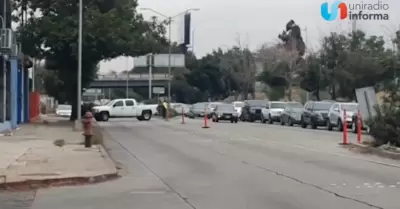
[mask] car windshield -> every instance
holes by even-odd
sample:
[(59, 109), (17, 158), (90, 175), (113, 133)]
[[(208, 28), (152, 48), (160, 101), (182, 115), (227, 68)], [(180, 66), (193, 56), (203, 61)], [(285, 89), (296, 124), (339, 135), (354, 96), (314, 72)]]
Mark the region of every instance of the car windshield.
[(71, 105), (60, 105), (56, 108), (59, 110), (71, 110), (72, 109)]
[(292, 108), (301, 109), (303, 108), (303, 105), (300, 103), (296, 103), (298, 102), (294, 103), (287, 103), (288, 106)]
[(271, 103), (271, 108), (283, 108), (281, 109), (285, 108), (286, 104), (287, 103), (278, 102), (280, 103), (277, 102), (275, 103)]
[(251, 106), (260, 106), (265, 107), (267, 103), (267, 101), (263, 100), (251, 100), (246, 102)]
[(234, 107), (239, 108), (240, 107), (244, 107), (244, 103), (242, 102), (236, 102), (235, 104), (234, 102)]
[(332, 103), (320, 102), (316, 103), (314, 105), (314, 110), (329, 110), (329, 109), (332, 105)]
[(217, 108), (218, 111), (235, 111), (234, 106), (232, 105), (218, 105)]
[(353, 111), (357, 110), (358, 106), (357, 104), (341, 104), (341, 110)]

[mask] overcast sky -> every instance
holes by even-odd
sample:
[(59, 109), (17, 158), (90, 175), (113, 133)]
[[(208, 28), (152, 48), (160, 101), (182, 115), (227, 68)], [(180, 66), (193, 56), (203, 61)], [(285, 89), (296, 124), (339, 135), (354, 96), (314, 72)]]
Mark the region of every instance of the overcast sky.
[[(309, 48), (316, 48), (322, 37), (328, 34), (332, 31), (343, 32), (348, 32), (351, 28), (351, 22), (338, 20), (329, 22), (322, 19), (320, 13), (321, 0), (247, 0), (245, 1), (239, 0), (144, 0), (139, 0), (139, 7), (148, 7), (166, 15), (175, 15), (189, 8), (199, 8), (200, 10), (192, 14), (192, 28), (194, 31), (194, 50), (196, 55), (200, 57), (219, 47), (226, 48), (235, 44), (238, 37), (240, 37), (242, 44), (247, 44), (249, 47), (254, 49), (264, 43), (272, 43), (276, 42), (278, 33), (282, 31), (289, 20), (292, 19), (303, 29), (307, 29), (307, 33), (303, 32), (303, 36)], [(385, 36), (389, 38), (390, 32), (394, 33), (395, 29), (399, 28), (400, 20), (400, 15), (397, 11), (400, 6), (400, 0), (382, 0), (378, 2), (387, 3), (390, 7), (389, 12), (391, 18), (387, 21), (383, 20), (377, 21), (361, 21), (357, 22), (357, 27), (364, 30), (369, 34)], [(132, 67), (132, 59), (127, 62), (125, 58), (120, 58), (108, 63), (102, 63), (100, 68), (101, 72), (105, 72), (109, 70), (122, 71)], [(180, 36), (178, 28), (179, 23), (178, 18), (173, 26), (172, 33), (173, 41), (177, 41)], [(379, 0), (348, 0), (347, 3), (377, 3)], [(149, 11), (141, 11), (147, 19), (154, 14)], [(329, 3), (334, 1), (328, 0)]]

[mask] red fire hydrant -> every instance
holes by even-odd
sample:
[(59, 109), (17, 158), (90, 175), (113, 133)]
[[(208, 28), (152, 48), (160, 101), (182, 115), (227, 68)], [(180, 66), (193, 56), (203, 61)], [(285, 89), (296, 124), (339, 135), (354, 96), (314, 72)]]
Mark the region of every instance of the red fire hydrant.
[(84, 133), (83, 134), (85, 137), (85, 143), (84, 141), (85, 147), (90, 148), (92, 145), (92, 134), (93, 136), (92, 128), (92, 124), (93, 114), (89, 111), (85, 113), (83, 120), (82, 119)]

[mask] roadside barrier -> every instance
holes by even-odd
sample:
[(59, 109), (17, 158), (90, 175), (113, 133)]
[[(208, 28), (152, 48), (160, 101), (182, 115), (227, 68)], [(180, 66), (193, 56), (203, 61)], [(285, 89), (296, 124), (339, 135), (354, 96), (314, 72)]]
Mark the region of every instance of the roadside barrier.
[(361, 116), (360, 111), (358, 111), (357, 118), (357, 142), (360, 143), (361, 143), (361, 133), (362, 127)]
[(207, 109), (205, 107), (204, 114), (204, 124), (202, 128), (209, 128), (208, 123)]

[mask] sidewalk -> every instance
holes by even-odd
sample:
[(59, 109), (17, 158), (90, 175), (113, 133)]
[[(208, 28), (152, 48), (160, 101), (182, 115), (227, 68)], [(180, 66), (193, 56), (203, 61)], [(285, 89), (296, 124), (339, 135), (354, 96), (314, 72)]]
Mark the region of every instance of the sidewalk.
[[(5, 185), (10, 186), (14, 185), (35, 184), (52, 184), (55, 182), (62, 185), (61, 181), (65, 181), (64, 184), (70, 183), (74, 180), (78, 180), (82, 183), (96, 181), (100, 181), (97, 177), (104, 181), (108, 177), (117, 177), (117, 170), (115, 165), (101, 145), (95, 145), (91, 148), (86, 148), (82, 145), (83, 137), (81, 132), (72, 132), (72, 125), (67, 121), (59, 121), (51, 117), (47, 124), (31, 124), (23, 125), (20, 129), (15, 131), (12, 136), (0, 136), (0, 186)], [(54, 145), (54, 140), (65, 140), (65, 145), (61, 147)]]

